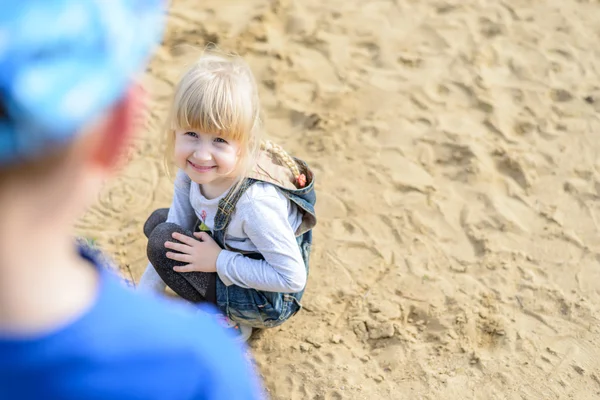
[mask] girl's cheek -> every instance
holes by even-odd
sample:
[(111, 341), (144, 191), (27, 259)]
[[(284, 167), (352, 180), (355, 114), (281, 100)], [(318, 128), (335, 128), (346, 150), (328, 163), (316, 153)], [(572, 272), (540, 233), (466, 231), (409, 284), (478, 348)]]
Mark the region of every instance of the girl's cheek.
[(193, 150), (190, 150), (189, 147), (182, 143), (177, 143), (176, 141), (174, 148), (174, 155), (175, 161), (179, 168), (183, 166), (178, 164), (182, 164), (186, 163), (182, 160), (188, 159), (189, 155), (193, 153)]
[(226, 155), (232, 155), (236, 156), (239, 152), (237, 146), (233, 146), (229, 145), (230, 146), (214, 146), (214, 152), (219, 154)]
[(175, 146), (175, 152), (178, 153), (192, 152), (194, 151), (194, 147), (193, 143), (191, 143), (181, 140), (183, 141), (176, 141)]

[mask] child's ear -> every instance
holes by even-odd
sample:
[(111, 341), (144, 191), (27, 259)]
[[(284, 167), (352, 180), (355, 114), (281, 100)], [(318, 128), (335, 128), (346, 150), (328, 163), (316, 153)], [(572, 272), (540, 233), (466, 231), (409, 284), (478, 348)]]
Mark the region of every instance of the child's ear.
[(115, 104), (104, 119), (99, 128), (98, 139), (95, 144), (93, 152), (92, 160), (95, 165), (102, 168), (110, 169), (118, 165), (121, 158), (127, 147), (131, 142), (136, 126), (136, 122), (141, 120), (140, 116), (143, 108), (143, 89), (137, 85), (133, 85), (119, 101)]

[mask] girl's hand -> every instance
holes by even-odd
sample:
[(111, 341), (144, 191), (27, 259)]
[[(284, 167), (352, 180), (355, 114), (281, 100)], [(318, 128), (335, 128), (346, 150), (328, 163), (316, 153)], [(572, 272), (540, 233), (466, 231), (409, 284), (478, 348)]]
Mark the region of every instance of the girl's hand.
[(222, 249), (219, 246), (206, 232), (195, 232), (194, 235), (198, 240), (176, 232), (171, 236), (182, 243), (175, 243), (169, 241), (165, 242), (165, 247), (176, 251), (179, 253), (171, 252), (167, 252), (166, 256), (170, 259), (177, 261), (188, 263), (187, 265), (181, 266), (176, 266), (172, 269), (177, 272), (216, 272), (216, 261)]

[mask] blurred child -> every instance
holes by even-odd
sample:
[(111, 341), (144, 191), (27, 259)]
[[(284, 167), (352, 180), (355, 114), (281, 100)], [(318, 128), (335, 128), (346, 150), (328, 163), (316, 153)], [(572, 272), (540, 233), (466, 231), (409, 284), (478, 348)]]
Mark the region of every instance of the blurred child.
[(241, 58), (207, 51), (186, 71), (176, 88), (168, 123), (168, 156), (178, 168), (171, 208), (154, 211), (143, 229), (149, 239), (148, 250), (149, 264), (140, 282), (140, 288), (164, 292), (165, 284), (181, 297), (194, 303), (209, 302), (217, 305), (221, 313), (217, 318), (243, 341), (249, 338), (253, 327), (262, 328), (278, 326), (298, 312), (307, 279), (312, 230), (315, 225), (313, 175), (305, 163), (288, 155), (282, 148), (270, 142), (261, 142), (258, 93), (254, 78), (247, 64)]
[(129, 141), (133, 121), (139, 110), (139, 95), (133, 84), (134, 74), (143, 69), (152, 48), (160, 39), (163, 25), (164, 2), (156, 0), (5, 0), (0, 6), (0, 399), (258, 399), (260, 391), (257, 381), (244, 360), (241, 350), (212, 318), (189, 312), (191, 308), (132, 292), (105, 268), (97, 254), (74, 240), (74, 222), (94, 199)]

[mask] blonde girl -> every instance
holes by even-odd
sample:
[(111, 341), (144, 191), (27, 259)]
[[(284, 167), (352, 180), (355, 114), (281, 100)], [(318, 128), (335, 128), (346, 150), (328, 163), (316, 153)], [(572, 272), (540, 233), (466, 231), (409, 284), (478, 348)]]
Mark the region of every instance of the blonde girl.
[(305, 163), (289, 155), (278, 145), (261, 140), (260, 110), (256, 83), (249, 67), (240, 57), (205, 51), (188, 69), (176, 87), (168, 122), (168, 154), (177, 168), (173, 200), (170, 208), (156, 210), (143, 227), (148, 240), (147, 254), (150, 262), (140, 281), (140, 288), (162, 291), (168, 286), (181, 297), (193, 303), (213, 303), (219, 311), (220, 320), (241, 340), (248, 340), (254, 328), (265, 328), (279, 325), (298, 312), (307, 279), (312, 230), (315, 224), (313, 174)]

